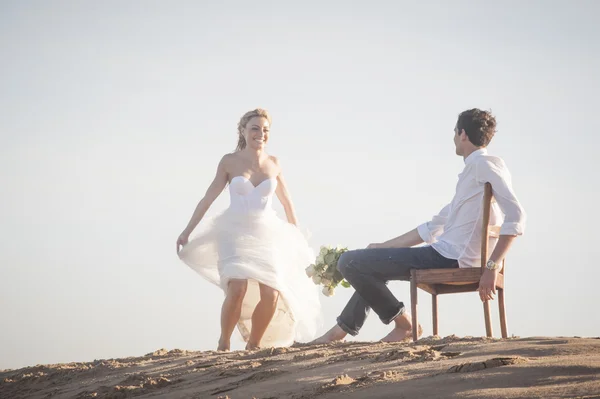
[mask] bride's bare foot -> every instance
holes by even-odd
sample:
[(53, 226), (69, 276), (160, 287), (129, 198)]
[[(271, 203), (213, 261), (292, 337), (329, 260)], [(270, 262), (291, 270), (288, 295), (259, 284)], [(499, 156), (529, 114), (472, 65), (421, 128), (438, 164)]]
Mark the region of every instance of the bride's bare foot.
[[(412, 323), (410, 317), (407, 312), (395, 318), (394, 323), (395, 321), (395, 328), (387, 335), (381, 339), (381, 342), (400, 342), (412, 338)], [(422, 327), (419, 323), (418, 328), (418, 337), (422, 337), (421, 336), (423, 332)]]
[(258, 349), (261, 347), (257, 344), (253, 344), (255, 343), (248, 342), (245, 348), (247, 350), (251, 350)]
[(337, 341), (342, 341), (346, 337), (347, 333), (343, 330), (337, 324), (330, 329), (330, 330), (320, 337), (308, 343), (310, 344), (325, 344)]
[(229, 351), (230, 349), (230, 342), (222, 339), (219, 339), (217, 350), (218, 351)]

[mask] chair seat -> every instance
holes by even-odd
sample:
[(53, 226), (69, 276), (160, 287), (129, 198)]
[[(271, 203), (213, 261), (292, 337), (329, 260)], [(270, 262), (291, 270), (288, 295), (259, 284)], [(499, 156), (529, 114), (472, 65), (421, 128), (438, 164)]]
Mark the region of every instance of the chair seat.
[[(481, 275), (481, 268), (476, 268), (433, 269), (414, 270), (414, 278), (418, 287), (429, 293), (434, 295), (441, 294), (467, 292), (477, 291)], [(501, 272), (497, 277), (496, 288), (504, 289), (504, 276)]]

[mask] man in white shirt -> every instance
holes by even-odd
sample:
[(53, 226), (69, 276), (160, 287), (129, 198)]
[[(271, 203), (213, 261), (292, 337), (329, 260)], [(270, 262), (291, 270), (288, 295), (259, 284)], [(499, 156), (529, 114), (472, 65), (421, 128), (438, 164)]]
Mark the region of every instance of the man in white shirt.
[[(398, 237), (382, 243), (371, 244), (365, 249), (350, 251), (343, 254), (338, 263), (338, 269), (356, 291), (338, 318), (335, 326), (312, 343), (325, 343), (341, 340), (348, 334), (357, 335), (372, 308), (386, 325), (394, 321), (394, 328), (382, 341), (393, 342), (404, 340), (412, 334), (411, 318), (405, 310), (404, 304), (396, 299), (387, 286), (388, 280), (409, 280), (411, 268), (422, 269), (468, 267), (479, 267), (483, 195), (485, 182), (491, 183), (494, 197), (490, 221), (490, 246), (493, 250), (479, 284), (479, 294), (482, 301), (493, 300), (499, 268), (515, 237), (523, 234), (525, 225), (525, 213), (512, 189), (510, 173), (501, 158), (489, 155), (486, 148), (496, 131), (496, 120), (490, 112), (474, 109), (460, 113), (454, 131), (456, 154), (464, 158), (465, 166), (459, 177), (454, 198), (432, 220)], [(423, 332), (419, 325), (419, 335)]]

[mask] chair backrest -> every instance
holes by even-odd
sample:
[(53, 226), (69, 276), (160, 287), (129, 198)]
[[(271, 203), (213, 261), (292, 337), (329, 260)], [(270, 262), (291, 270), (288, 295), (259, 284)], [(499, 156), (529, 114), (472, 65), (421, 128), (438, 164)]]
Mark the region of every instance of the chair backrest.
[(484, 187), (483, 208), (482, 232), (481, 237), (481, 270), (482, 274), (485, 269), (488, 258), (489, 227), (490, 216), (492, 195), (492, 187), (490, 183), (486, 182)]

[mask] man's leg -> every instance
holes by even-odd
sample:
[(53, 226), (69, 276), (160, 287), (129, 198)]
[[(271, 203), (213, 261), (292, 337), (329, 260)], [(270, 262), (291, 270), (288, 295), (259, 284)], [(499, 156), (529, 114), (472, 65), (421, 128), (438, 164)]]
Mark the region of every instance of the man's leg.
[(347, 334), (354, 336), (356, 336), (364, 323), (371, 309), (361, 296), (355, 291), (337, 320), (337, 324), (322, 336), (311, 342), (314, 344), (321, 344), (335, 341), (339, 341), (345, 338)]
[(338, 318), (335, 326), (313, 343), (325, 343), (343, 339), (348, 334), (357, 335), (365, 320), (371, 307), (380, 317), (383, 322), (388, 325), (393, 319), (396, 325), (395, 332), (401, 332), (400, 336), (390, 333), (386, 339), (400, 340), (404, 330), (410, 332), (412, 326), (409, 318), (405, 311), (404, 304), (396, 299), (389, 290), (386, 283), (390, 280), (410, 280), (410, 269), (415, 268), (423, 269), (430, 268), (447, 268), (458, 267), (458, 261), (442, 257), (432, 247), (419, 247), (415, 248), (399, 248), (365, 249), (345, 252), (338, 262), (338, 268), (349, 282), (353, 285), (356, 291)]
[(410, 280), (410, 269), (454, 268), (459, 266), (456, 260), (444, 258), (430, 246), (411, 248), (389, 248), (360, 250), (345, 259), (341, 257), (338, 267), (346, 279), (363, 299), (365, 303), (376, 312), (384, 324), (388, 324), (395, 320), (395, 329), (383, 340), (388, 341), (397, 341), (402, 340), (411, 333), (412, 326), (410, 317), (406, 314), (404, 304), (396, 299), (387, 286), (388, 280)]

